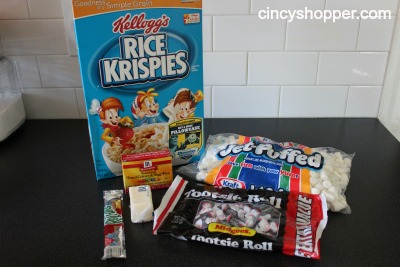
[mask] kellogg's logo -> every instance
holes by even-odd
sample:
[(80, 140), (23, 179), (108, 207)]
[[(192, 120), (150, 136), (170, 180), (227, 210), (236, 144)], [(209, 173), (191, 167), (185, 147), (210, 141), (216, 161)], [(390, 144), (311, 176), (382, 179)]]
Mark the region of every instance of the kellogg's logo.
[(220, 178), (216, 181), (216, 185), (218, 186), (227, 187), (234, 189), (245, 189), (246, 187), (244, 182), (238, 180), (225, 177), (222, 178)]
[(166, 15), (161, 15), (163, 16), (157, 19), (152, 19), (146, 20), (145, 13), (138, 14), (131, 17), (131, 14), (128, 13), (124, 16), (122, 16), (113, 22), (113, 32), (117, 34), (117, 32), (122, 34), (126, 31), (133, 30), (144, 30), (145, 34), (153, 33), (157, 33), (162, 27), (168, 27), (170, 18)]

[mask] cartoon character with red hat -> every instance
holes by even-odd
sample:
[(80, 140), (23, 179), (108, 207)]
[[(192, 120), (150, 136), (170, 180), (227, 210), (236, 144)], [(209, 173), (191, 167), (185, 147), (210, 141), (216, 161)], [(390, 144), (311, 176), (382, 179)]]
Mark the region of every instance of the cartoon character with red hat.
[(118, 145), (127, 146), (130, 144), (126, 144), (133, 138), (134, 133), (133, 128), (134, 125), (132, 120), (127, 116), (122, 119), (119, 115), (119, 110), (124, 110), (122, 104), (118, 98), (113, 97), (109, 97), (101, 102), (97, 99), (93, 99), (91, 105), (89, 112), (89, 114), (94, 115), (99, 115), (102, 126), (104, 130), (100, 138), (111, 145), (109, 146)]
[(148, 92), (141, 91), (137, 92), (137, 95), (132, 103), (131, 111), (133, 115), (136, 120), (135, 125), (139, 126), (143, 124), (152, 124), (156, 123), (163, 122), (163, 120), (159, 113), (159, 105), (154, 97), (158, 96), (158, 93), (155, 93), (155, 88), (151, 88), (146, 91)]

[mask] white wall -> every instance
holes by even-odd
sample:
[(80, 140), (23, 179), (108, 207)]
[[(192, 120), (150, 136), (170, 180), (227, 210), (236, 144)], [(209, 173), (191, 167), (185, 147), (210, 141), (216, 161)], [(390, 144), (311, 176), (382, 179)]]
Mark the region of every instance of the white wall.
[[(203, 0), (203, 26), (205, 99), (206, 117), (365, 117), (376, 118), (378, 114), (391, 40), (397, 14), (398, 0)], [(71, 2), (67, 0), (0, 0), (0, 52), (15, 60), (19, 69), (21, 83), (28, 118), (86, 118), (71, 16)], [(342, 20), (335, 23), (318, 20), (297, 20), (290, 23), (285, 20), (261, 20), (256, 16), (259, 9), (304, 9), (305, 5), (311, 9), (390, 9), (394, 17), (390, 20)]]
[(396, 31), (393, 38), (392, 48), (391, 49), (387, 71), (382, 97), (381, 106), (379, 114), (379, 119), (386, 128), (400, 141), (400, 18), (397, 18), (396, 25)]

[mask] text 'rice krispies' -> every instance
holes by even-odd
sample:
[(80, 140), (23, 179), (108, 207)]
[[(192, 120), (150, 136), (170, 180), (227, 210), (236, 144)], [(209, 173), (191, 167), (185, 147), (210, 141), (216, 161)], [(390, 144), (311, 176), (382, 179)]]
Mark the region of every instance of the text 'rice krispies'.
[(72, 1), (80, 65), (92, 147), (97, 179), (112, 177), (122, 175), (121, 162), (121, 155), (148, 152), (169, 149), (172, 156), (173, 165), (183, 164), (198, 160), (203, 148), (203, 119), (204, 115), (203, 98), (202, 18), (202, 1), (171, 0), (167, 1), (158, 0), (148, 1), (97, 1), (77, 0)]

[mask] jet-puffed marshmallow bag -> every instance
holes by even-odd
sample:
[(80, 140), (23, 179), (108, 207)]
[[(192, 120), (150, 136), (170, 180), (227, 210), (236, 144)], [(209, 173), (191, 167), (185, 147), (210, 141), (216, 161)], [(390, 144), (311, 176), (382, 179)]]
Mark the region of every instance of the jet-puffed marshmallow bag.
[(179, 173), (183, 175), (211, 185), (251, 190), (258, 189), (264, 189), (270, 191), (280, 191), (299, 192), (324, 195), (330, 211), (339, 212), (349, 214), (351, 210), (346, 200), (345, 193), (349, 181), (351, 164), (354, 154), (349, 154), (334, 148), (327, 147), (313, 148), (300, 144), (289, 142), (279, 143), (267, 138), (257, 136), (253, 137), (224, 133), (210, 136), (207, 141), (206, 148), (199, 162), (187, 165), (178, 169)]

